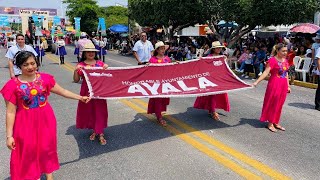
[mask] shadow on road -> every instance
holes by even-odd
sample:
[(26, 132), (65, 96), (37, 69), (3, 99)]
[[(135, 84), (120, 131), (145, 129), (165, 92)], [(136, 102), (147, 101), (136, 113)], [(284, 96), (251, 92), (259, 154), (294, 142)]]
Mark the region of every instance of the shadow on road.
[[(119, 150), (154, 141), (170, 137), (173, 135), (171, 134), (156, 123), (152, 123), (143, 115), (145, 114), (138, 113), (130, 123), (111, 126), (105, 129), (105, 134), (107, 141), (107, 145), (101, 146), (98, 141), (92, 142), (88, 139), (92, 131), (90, 130), (84, 130), (76, 129), (75, 125), (69, 127), (65, 135), (73, 135), (78, 145), (79, 153), (79, 158), (68, 162), (64, 162), (60, 164), (61, 166), (80, 161), (80, 160), (96, 156), (106, 153)], [(206, 111), (202, 110), (198, 110), (191, 107), (185, 112), (177, 114), (170, 114), (170, 117), (176, 118), (181, 123), (189, 125), (194, 131), (209, 130), (232, 127), (248, 124), (256, 128), (264, 128), (265, 125), (256, 119), (250, 119), (242, 118), (239, 122), (239, 124), (233, 125), (229, 125), (223, 121), (227, 121), (226, 115), (220, 112), (221, 121), (216, 121), (209, 117)], [(164, 116), (170, 125), (177, 126), (177, 124)], [(186, 129), (183, 133), (189, 133)]]
[(314, 109), (315, 106), (311, 104), (303, 103), (288, 103), (289, 106), (291, 106), (304, 109)]
[(123, 149), (150, 142), (169, 137), (171, 137), (171, 134), (163, 129), (162, 127), (155, 123), (151, 123), (143, 115), (138, 113), (130, 123), (111, 126), (105, 129), (105, 135), (108, 143), (104, 146), (100, 145), (97, 139), (93, 142), (89, 141), (89, 137), (92, 132), (91, 130), (84, 130), (76, 129), (75, 125), (69, 127), (65, 135), (73, 135), (77, 143), (79, 151), (79, 158), (72, 161), (60, 163), (61, 166), (79, 161), (88, 158), (100, 155), (106, 153)]
[(255, 128), (265, 128), (266, 124), (266, 123), (259, 122), (261, 121), (257, 119), (253, 119), (241, 118), (239, 122), (240, 123), (233, 126), (234, 127), (242, 125), (246, 125), (247, 124)]

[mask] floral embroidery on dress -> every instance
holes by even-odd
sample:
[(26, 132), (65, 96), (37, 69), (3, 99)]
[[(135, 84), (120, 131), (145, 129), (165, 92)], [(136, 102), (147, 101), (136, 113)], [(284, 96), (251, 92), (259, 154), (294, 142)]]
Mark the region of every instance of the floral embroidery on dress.
[(278, 72), (277, 77), (282, 78), (286, 78), (287, 76), (288, 69), (285, 63), (283, 62), (278, 62), (279, 69)]
[(36, 76), (36, 80), (32, 82), (20, 82), (17, 77), (16, 80), (15, 80), (17, 84), (18, 98), (22, 99), (22, 107), (25, 109), (29, 109), (41, 107), (45, 106), (47, 103), (47, 98), (48, 94), (47, 93), (47, 89), (43, 87), (43, 81), (41, 78), (40, 74), (37, 74)]

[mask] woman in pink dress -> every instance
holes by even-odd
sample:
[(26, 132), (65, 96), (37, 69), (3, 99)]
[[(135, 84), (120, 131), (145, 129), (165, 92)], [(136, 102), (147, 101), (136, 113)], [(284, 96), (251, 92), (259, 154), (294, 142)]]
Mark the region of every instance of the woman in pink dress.
[[(104, 137), (104, 130), (107, 126), (108, 120), (108, 114), (107, 101), (100, 99), (94, 99), (86, 104), (80, 101), (79, 101), (77, 110), (76, 123), (76, 127), (80, 129), (93, 129), (93, 133), (92, 133), (89, 138), (92, 142), (95, 140), (97, 135), (99, 135), (98, 141), (102, 145), (106, 145), (106, 140)], [(98, 51), (95, 47), (92, 42), (89, 42), (84, 45), (84, 49), (80, 50), (83, 52), (82, 55), (81, 62), (77, 64), (75, 72), (73, 78), (74, 82), (79, 82), (82, 78), (82, 83), (80, 91), (80, 95), (87, 96), (89, 95), (89, 90), (82, 71), (81, 68), (92, 67), (102, 67), (106, 69), (108, 65), (99, 60), (96, 60), (97, 56), (96, 52)]]
[(281, 43), (275, 46), (274, 57), (269, 59), (265, 70), (256, 82), (253, 83), (253, 86), (257, 86), (259, 82), (266, 78), (270, 72), (271, 76), (269, 79), (265, 95), (260, 121), (264, 122), (268, 122), (267, 128), (271, 131), (276, 133), (277, 129), (284, 131), (286, 130), (279, 124), (282, 108), (284, 103), (286, 99), (287, 93), (291, 92), (289, 85), (288, 75), (289, 65), (286, 58), (287, 54), (287, 47)]
[[(148, 109), (147, 113), (150, 114), (155, 113), (158, 123), (163, 126), (166, 126), (166, 121), (162, 118), (162, 114), (161, 114), (164, 110), (165, 112), (168, 104), (169, 106), (170, 100), (169, 98), (150, 98), (149, 101), (148, 105)], [(150, 58), (149, 63), (170, 63), (171, 61), (169, 57), (164, 55), (166, 50), (169, 46), (166, 46), (162, 41), (155, 43), (155, 50), (153, 56)]]
[[(220, 119), (219, 115), (216, 111), (216, 109), (222, 109), (228, 112), (230, 111), (230, 107), (228, 95), (227, 93), (222, 93), (224, 94), (218, 94), (214, 95), (204, 96), (197, 97), (196, 101), (194, 103), (193, 107), (199, 109), (205, 109), (209, 111), (209, 116), (213, 118), (214, 120), (219, 121)], [(213, 56), (221, 56), (221, 51), (224, 46), (218, 41), (216, 41), (212, 43), (212, 45), (210, 53), (208, 56), (208, 57)]]
[[(215, 120), (220, 120), (219, 115), (216, 111), (216, 109), (222, 109), (228, 112), (230, 111), (230, 106), (227, 93), (222, 93), (224, 94), (211, 95), (207, 96), (203, 96), (197, 97), (195, 102), (194, 104), (194, 108), (201, 109), (205, 109), (209, 111), (209, 116), (213, 118)], [(221, 51), (224, 46), (218, 41), (216, 41), (212, 43), (212, 47), (209, 55), (208, 56), (208, 57), (213, 56), (221, 56)]]
[(42, 173), (46, 174), (48, 180), (53, 180), (52, 173), (59, 169), (57, 149), (57, 139), (56, 135), (57, 131), (56, 119), (52, 108), (48, 101), (48, 97), (51, 92), (62, 96), (68, 98), (79, 100), (83, 102), (89, 101), (89, 97), (77, 95), (59, 86), (51, 75), (37, 72), (39, 62), (31, 52), (23, 51), (16, 54), (16, 65), (21, 69), (22, 74), (8, 81), (2, 89), (1, 92), (6, 103), (6, 134), (7, 138), (6, 142), (7, 146), (11, 151), (10, 172), (12, 180), (39, 179)]

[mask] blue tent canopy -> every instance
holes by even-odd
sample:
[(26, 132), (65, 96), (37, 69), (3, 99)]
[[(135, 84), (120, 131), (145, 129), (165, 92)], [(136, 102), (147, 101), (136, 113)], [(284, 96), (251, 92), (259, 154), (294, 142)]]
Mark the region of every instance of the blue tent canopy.
[(123, 33), (128, 32), (128, 26), (123, 25), (119, 24), (117, 24), (112, 26), (108, 29), (111, 31), (115, 33)]

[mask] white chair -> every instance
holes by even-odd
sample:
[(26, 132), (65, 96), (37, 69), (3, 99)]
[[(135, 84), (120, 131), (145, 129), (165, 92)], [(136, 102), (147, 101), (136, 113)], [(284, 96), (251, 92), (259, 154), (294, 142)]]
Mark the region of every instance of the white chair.
[(299, 68), (299, 67), (303, 61), (303, 65), (302, 69), (296, 69), (297, 74), (298, 73), (301, 73), (303, 78), (303, 82), (306, 82), (306, 74), (309, 72), (311, 63), (312, 63), (311, 58), (302, 58), (300, 61), (298, 68)]
[(293, 60), (293, 62), (295, 66), (295, 70), (299, 69), (300, 64), (301, 60), (301, 57), (299, 56), (295, 56)]

